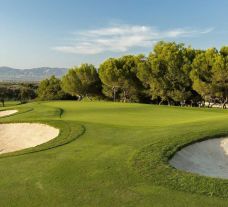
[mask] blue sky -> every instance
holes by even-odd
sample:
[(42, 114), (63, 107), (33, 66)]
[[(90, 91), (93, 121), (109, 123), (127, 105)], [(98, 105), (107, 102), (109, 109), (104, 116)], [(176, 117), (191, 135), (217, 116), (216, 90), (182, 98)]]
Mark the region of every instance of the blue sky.
[(75, 0), (0, 0), (0, 66), (7, 66), (19, 68), (26, 68), (46, 66), (57, 67), (69, 67), (86, 62), (92, 63), (98, 66), (102, 61), (109, 57), (116, 57), (127, 54), (149, 53), (157, 41), (161, 40), (181, 42), (196, 48), (204, 48), (215, 47), (219, 48), (223, 45), (228, 45), (228, 1), (224, 0), (165, 0)]

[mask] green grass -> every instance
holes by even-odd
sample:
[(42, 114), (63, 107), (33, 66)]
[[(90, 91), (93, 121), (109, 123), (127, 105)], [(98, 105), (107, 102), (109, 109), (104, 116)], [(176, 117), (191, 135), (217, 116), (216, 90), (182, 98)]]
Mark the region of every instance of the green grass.
[[(20, 104), (20, 101), (5, 101), (5, 107), (8, 107), (18, 105)], [(1, 110), (4, 109), (4, 108), (0, 102), (0, 108)]]
[(129, 206), (155, 207), (160, 206), (178, 206), (182, 207), (187, 206), (228, 206), (228, 180), (209, 178), (176, 170), (168, 165), (168, 159), (176, 150), (185, 145), (200, 139), (228, 134), (228, 111), (216, 109), (182, 108), (176, 107), (156, 106), (140, 104), (133, 104), (98, 102), (54, 101), (56, 102), (43, 102), (14, 106), (20, 111), (17, 115), (0, 118), (0, 122), (38, 122), (47, 123), (61, 129), (61, 133), (59, 137), (49, 142), (37, 147), (0, 156), (0, 206), (86, 206), (90, 207)]

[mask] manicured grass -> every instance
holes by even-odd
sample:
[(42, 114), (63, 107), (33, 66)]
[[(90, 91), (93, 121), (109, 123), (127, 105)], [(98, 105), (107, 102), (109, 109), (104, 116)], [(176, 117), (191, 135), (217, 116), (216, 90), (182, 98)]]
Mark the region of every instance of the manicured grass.
[(0, 206), (106, 206), (154, 206), (181, 206), (228, 206), (228, 181), (224, 180), (204, 177), (174, 169), (168, 165), (168, 158), (180, 147), (197, 140), (223, 134), (228, 134), (228, 111), (216, 109), (186, 108), (133, 104), (98, 102), (55, 101), (25, 104), (13, 107), (19, 110), (18, 114), (4, 118), (0, 118), (0, 122), (38, 122), (47, 123), (60, 128), (62, 134), (57, 138), (36, 148), (10, 154), (0, 156)]

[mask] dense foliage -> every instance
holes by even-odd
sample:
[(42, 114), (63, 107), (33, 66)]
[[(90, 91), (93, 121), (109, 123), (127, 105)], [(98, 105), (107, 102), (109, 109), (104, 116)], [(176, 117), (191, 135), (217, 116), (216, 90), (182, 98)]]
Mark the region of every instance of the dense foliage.
[(51, 78), (47, 79), (44, 80), (40, 82), (37, 92), (38, 98), (41, 100), (58, 100), (63, 99), (64, 95), (65, 95), (61, 87), (61, 83), (60, 79), (56, 78), (55, 76), (51, 76)]
[(107, 60), (103, 63), (100, 65), (99, 72), (99, 76), (103, 84), (103, 93), (108, 97), (113, 98), (114, 102), (117, 98), (118, 99), (124, 102), (128, 102), (126, 101), (133, 102), (131, 101), (139, 102), (141, 96), (143, 91), (143, 87), (142, 83), (137, 76), (137, 71), (141, 56), (124, 56), (122, 57), (117, 59), (111, 58)]
[(212, 106), (216, 104), (221, 107), (225, 108), (228, 101), (228, 47), (223, 47), (219, 52), (216, 48), (212, 48), (205, 50), (198, 50), (173, 42), (162, 42), (157, 43), (154, 47), (153, 51), (146, 57), (143, 55), (129, 55), (118, 58), (110, 58), (104, 61), (98, 69), (98, 75), (94, 65), (84, 64), (79, 67), (75, 67), (69, 70), (67, 75), (63, 76), (62, 83), (64, 91), (78, 97), (79, 100), (86, 96), (103, 95), (108, 99), (115, 101), (130, 102), (152, 102), (161, 104), (176, 105), (195, 105), (204, 106), (206, 102), (208, 107)]
[(0, 101), (2, 104), (3, 107), (5, 102), (5, 101), (14, 100), (21, 101), (19, 102), (24, 103), (36, 97), (36, 92), (38, 85), (37, 83), (0, 83)]
[[(156, 44), (153, 50), (147, 57), (143, 55), (128, 55), (117, 58), (110, 58), (106, 60), (96, 69), (94, 65), (90, 64), (83, 64), (77, 67), (72, 67), (61, 80), (53, 76), (40, 82), (39, 87), (36, 94), (40, 100), (72, 99), (74, 97), (79, 100), (81, 100), (86, 97), (90, 99), (95, 98), (126, 102), (157, 103), (157, 104), (202, 106), (206, 106), (210, 107), (214, 106), (226, 108), (228, 100), (228, 46), (224, 46), (219, 51), (215, 48), (210, 48), (206, 50), (199, 50), (188, 47), (181, 43), (169, 42), (165, 42), (161, 41)], [(11, 95), (15, 96), (23, 102), (35, 97), (34, 89), (28, 91), (29, 87), (21, 85), (18, 92), (18, 87), (12, 94), (12, 89), (1, 87), (0, 92), (0, 99), (3, 103), (6, 98), (11, 100)]]
[(93, 65), (89, 64), (83, 64), (79, 67), (75, 67), (71, 68), (68, 72), (62, 79), (62, 87), (64, 91), (74, 96), (78, 97), (79, 100), (86, 96), (86, 97), (93, 96), (99, 94), (99, 92), (101, 87), (101, 83), (96, 69)]

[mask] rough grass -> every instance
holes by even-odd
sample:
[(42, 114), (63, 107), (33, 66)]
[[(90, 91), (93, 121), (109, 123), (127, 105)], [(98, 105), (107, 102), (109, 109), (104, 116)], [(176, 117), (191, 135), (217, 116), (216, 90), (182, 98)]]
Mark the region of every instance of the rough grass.
[[(10, 154), (0, 160), (0, 206), (119, 206), (156, 206), (198, 206), (227, 206), (228, 182), (224, 180), (204, 177), (176, 170), (169, 166), (167, 162), (169, 157), (179, 148), (193, 141), (200, 139), (228, 133), (228, 111), (215, 109), (184, 108), (146, 105), (140, 104), (129, 104), (98, 102), (89, 102), (79, 103), (74, 101), (44, 102), (27, 104), (13, 107), (19, 109), (19, 113), (5, 118), (0, 118), (0, 122), (38, 122), (47, 123), (60, 128), (62, 133), (58, 138), (36, 148), (25, 151)], [(39, 151), (34, 153), (31, 151)], [(23, 155), (16, 154), (23, 153)]]
[(2, 103), (0, 103), (0, 109), (5, 109), (3, 108), (13, 106), (20, 105), (20, 101), (5, 101), (5, 107), (2, 106)]

